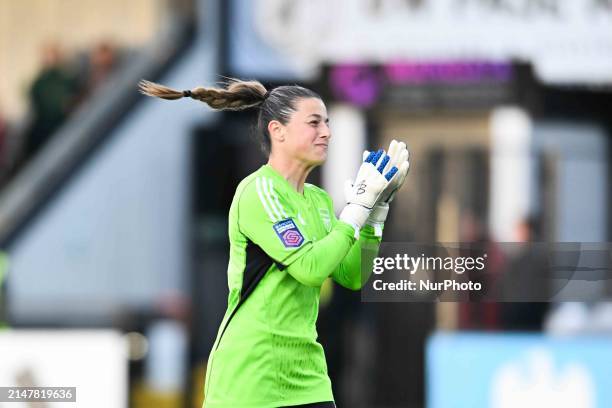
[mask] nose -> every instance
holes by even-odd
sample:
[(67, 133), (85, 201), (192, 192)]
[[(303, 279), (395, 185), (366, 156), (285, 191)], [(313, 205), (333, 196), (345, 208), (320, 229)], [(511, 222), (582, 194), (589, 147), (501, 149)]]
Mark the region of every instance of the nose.
[(323, 123), (323, 127), (320, 137), (324, 138), (328, 140), (331, 139), (331, 130), (327, 123)]

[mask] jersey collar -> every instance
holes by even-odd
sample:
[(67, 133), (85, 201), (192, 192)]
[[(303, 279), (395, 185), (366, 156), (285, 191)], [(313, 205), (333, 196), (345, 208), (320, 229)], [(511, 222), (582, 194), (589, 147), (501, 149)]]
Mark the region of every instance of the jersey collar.
[(303, 194), (299, 193), (278, 171), (268, 164), (266, 162), (262, 167), (266, 172), (277, 180), (281, 183), (286, 186), (289, 191), (296, 196), (302, 199), (305, 199), (306, 191), (306, 186), (304, 186), (304, 190)]

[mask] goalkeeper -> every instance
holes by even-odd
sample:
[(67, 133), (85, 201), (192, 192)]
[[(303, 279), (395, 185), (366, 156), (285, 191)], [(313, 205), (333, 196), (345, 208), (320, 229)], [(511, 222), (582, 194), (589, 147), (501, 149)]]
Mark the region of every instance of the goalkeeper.
[(267, 163), (243, 180), (237, 188), (229, 213), (230, 258), (227, 272), (229, 290), (228, 305), (209, 358), (206, 375), (204, 408), (335, 407), (323, 349), (317, 341), (316, 321), (318, 314), (320, 287), (328, 277), (350, 290), (361, 289), (371, 271), (371, 256), (362, 258), (362, 252), (376, 256), (391, 199), (404, 180), (408, 170), (408, 152), (404, 143), (393, 141), (387, 151), (366, 152), (357, 176), (345, 189), (347, 203), (336, 219), (331, 198), (324, 190), (304, 182), (311, 170), (325, 162), (331, 137), (326, 107), (317, 93), (299, 86), (281, 86), (268, 91), (257, 81), (231, 80), (225, 88), (198, 88), (181, 92), (144, 80), (140, 85), (142, 93), (167, 99), (191, 97), (220, 110), (237, 110), (258, 107), (258, 132), (269, 158)]

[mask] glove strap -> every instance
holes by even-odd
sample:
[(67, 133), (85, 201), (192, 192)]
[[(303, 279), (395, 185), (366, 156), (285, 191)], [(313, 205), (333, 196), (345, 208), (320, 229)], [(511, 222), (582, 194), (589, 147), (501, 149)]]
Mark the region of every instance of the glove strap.
[(389, 208), (388, 203), (381, 202), (376, 204), (369, 216), (366, 223), (374, 228), (376, 238), (377, 237), (382, 237), (382, 230), (388, 214)]

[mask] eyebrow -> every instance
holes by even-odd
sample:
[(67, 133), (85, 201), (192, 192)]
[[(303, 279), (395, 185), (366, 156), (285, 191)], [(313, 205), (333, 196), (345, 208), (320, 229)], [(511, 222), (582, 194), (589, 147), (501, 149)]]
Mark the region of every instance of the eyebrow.
[[(307, 117), (314, 116), (319, 119), (323, 118), (322, 117), (321, 115), (317, 114), (311, 114)], [(326, 122), (329, 122), (329, 118), (326, 118)]]

